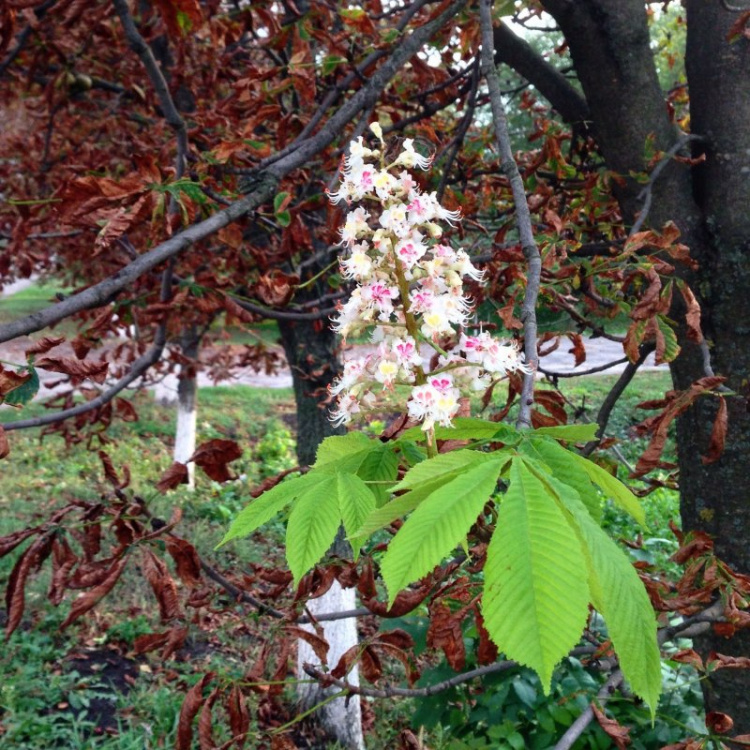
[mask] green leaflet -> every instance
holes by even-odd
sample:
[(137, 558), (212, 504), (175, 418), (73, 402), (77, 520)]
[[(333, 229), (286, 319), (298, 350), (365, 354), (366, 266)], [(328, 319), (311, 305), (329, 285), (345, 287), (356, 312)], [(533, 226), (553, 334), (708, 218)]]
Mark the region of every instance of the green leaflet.
[(609, 497), (618, 505), (632, 516), (640, 525), (646, 525), (645, 513), (640, 503), (630, 490), (615, 477), (596, 464), (591, 461), (571, 452), (570, 454), (584, 471), (588, 474), (589, 478), (601, 488), (605, 495)]
[(338, 499), (340, 516), (353, 549), (354, 559), (358, 558), (359, 551), (361, 544), (357, 540), (352, 538), (354, 534), (362, 525), (375, 508), (376, 502), (374, 494), (360, 477), (353, 475), (340, 473), (336, 475), (337, 479), (336, 491)]
[[(409, 584), (427, 574), (461, 542), (495, 489), (498, 476), (506, 460), (478, 454), (486, 459), (463, 464), (463, 470), (454, 478), (431, 493), (417, 508), (395, 536), (381, 562), (381, 572), (388, 591), (390, 604), (394, 601), (397, 594)], [(468, 451), (459, 451), (454, 454), (445, 454), (419, 464), (409, 474), (426, 465), (459, 453), (471, 453)], [(460, 469), (462, 465), (458, 464), (452, 470)]]
[(404, 489), (410, 489), (418, 486), (425, 482), (447, 477), (455, 472), (460, 471), (474, 464), (482, 463), (497, 458), (497, 454), (487, 454), (470, 450), (459, 450), (441, 454), (433, 458), (420, 462), (409, 470), (401, 481), (390, 489), (394, 492)]
[(594, 422), (589, 424), (577, 424), (538, 428), (531, 434), (538, 435), (547, 435), (556, 439), (561, 440), (581, 442), (587, 442), (595, 439), (599, 426)]
[(493, 640), (508, 657), (535, 670), (540, 677), (544, 690), (548, 694), (554, 668), (579, 640), (587, 619), (589, 595), (586, 563), (579, 539), (546, 487), (526, 466), (521, 457), (513, 460), (510, 471), (510, 485), (500, 505), (497, 526), (488, 548), (484, 571), (485, 583), (482, 609), (486, 627)]
[[(395, 482), (398, 474), (398, 468), (399, 462), (391, 444), (376, 443), (373, 448), (364, 458), (357, 472), (358, 476), (365, 481), (380, 482)], [(369, 487), (376, 499), (378, 505), (382, 505), (387, 502), (390, 497), (390, 485), (384, 484), (370, 484)]]
[(321, 480), (300, 494), (290, 515), (287, 528), (286, 543), (286, 556), (295, 584), (322, 558), (333, 542), (341, 523), (341, 516), (338, 490), (339, 474), (324, 474)]
[(318, 448), (316, 456), (316, 461), (312, 468), (316, 470), (334, 472), (340, 471), (355, 474), (358, 470), (369, 453), (382, 445), (380, 442), (369, 438), (361, 432), (352, 432), (342, 436), (332, 436), (325, 439)]
[(242, 510), (232, 522), (229, 529), (220, 543), (219, 547), (234, 538), (248, 535), (270, 520), (297, 497), (309, 488), (319, 483), (325, 475), (312, 472), (292, 479), (287, 479), (261, 495)]
[(421, 502), (433, 492), (455, 477), (458, 472), (454, 472), (450, 475), (443, 476), (437, 480), (423, 483), (420, 487), (414, 489), (392, 500), (369, 515), (362, 526), (355, 533), (355, 537), (364, 539), (398, 519), (413, 511)]
[[(435, 435), (438, 440), (487, 440), (496, 439), (503, 442), (514, 442), (519, 438), (519, 434), (511, 425), (474, 418), (464, 418), (454, 418), (452, 427), (435, 426)], [(399, 442), (406, 440), (424, 441), (425, 433), (419, 426), (406, 430), (399, 438)]]
[(661, 690), (661, 663), (657, 637), (657, 623), (648, 595), (628, 557), (616, 544), (591, 518), (576, 492), (572, 487), (548, 476), (543, 478), (572, 517), (586, 554), (592, 603), (604, 618), (623, 672), (633, 691), (649, 704), (653, 719)]
[(543, 438), (532, 438), (521, 445), (521, 450), (535, 458), (539, 458), (550, 470), (550, 474), (559, 480), (572, 487), (578, 494), (588, 511), (597, 522), (602, 518), (602, 505), (600, 497), (589, 476), (581, 467), (577, 459), (577, 455), (559, 445), (556, 441)]

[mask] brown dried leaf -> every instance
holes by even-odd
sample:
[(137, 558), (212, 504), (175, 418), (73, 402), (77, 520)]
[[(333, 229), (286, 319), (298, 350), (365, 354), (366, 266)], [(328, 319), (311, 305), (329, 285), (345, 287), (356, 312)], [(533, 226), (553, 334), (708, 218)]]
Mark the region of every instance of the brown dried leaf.
[(727, 402), (723, 396), (719, 396), (719, 406), (712, 430), (709, 447), (706, 455), (702, 456), (701, 460), (704, 465), (713, 463), (719, 459), (724, 449), (728, 424)]
[(34, 528), (25, 529), (17, 531), (2, 537), (0, 537), (0, 558), (11, 552), (14, 549), (26, 539), (39, 532), (39, 527), (32, 527)]
[(686, 323), (688, 328), (687, 335), (689, 339), (699, 344), (703, 341), (703, 337), (701, 325), (701, 311), (700, 306), (695, 296), (689, 286), (682, 281), (678, 281), (678, 287), (682, 295), (686, 305)]
[(165, 562), (146, 547), (141, 547), (143, 572), (153, 591), (159, 604), (160, 618), (164, 622), (180, 617), (181, 613), (176, 584), (169, 572)]
[(52, 546), (52, 535), (46, 534), (38, 537), (33, 542), (23, 553), (16, 562), (9, 578), (6, 590), (6, 611), (7, 615), (6, 632), (6, 637), (10, 636), (19, 625), (25, 608), (25, 587), (29, 576), (33, 571), (38, 569), (51, 552)]
[(54, 337), (45, 336), (32, 344), (25, 352), (27, 358), (34, 355), (40, 354), (44, 354), (66, 341), (64, 336)]
[(177, 574), (180, 579), (187, 587), (192, 588), (199, 586), (202, 582), (200, 558), (194, 546), (189, 542), (181, 538), (169, 535), (166, 540), (167, 551), (172, 557), (175, 563)]
[(121, 398), (116, 398), (114, 402), (117, 414), (118, 414), (119, 418), (126, 422), (130, 423), (138, 421), (138, 416), (137, 412), (129, 400)]
[(630, 729), (619, 724), (616, 720), (608, 718), (596, 704), (592, 702), (591, 707), (597, 721), (604, 731), (613, 741), (618, 750), (625, 750), (626, 746), (631, 742), (629, 735)]
[(69, 574), (78, 561), (78, 557), (74, 553), (67, 541), (64, 537), (55, 536), (52, 547), (53, 563), (53, 571), (48, 594), (48, 598), (53, 605), (58, 606), (62, 601), (67, 584)]
[(35, 362), (35, 366), (41, 369), (62, 373), (70, 376), (74, 383), (79, 382), (84, 379), (90, 379), (99, 384), (103, 384), (107, 376), (109, 363), (101, 361), (97, 362), (84, 361), (69, 357), (44, 357)]
[(94, 588), (78, 596), (72, 605), (68, 616), (61, 626), (61, 629), (64, 629), (81, 616), (93, 608), (104, 596), (110, 592), (122, 573), (128, 560), (126, 555), (115, 560), (109, 568), (106, 576), (102, 582)]
[(115, 469), (112, 461), (108, 454), (101, 449), (98, 454), (104, 469), (106, 479), (112, 484), (115, 489), (123, 489), (129, 485), (130, 481), (130, 472), (126, 464), (123, 467), (124, 479), (121, 480)]
[(255, 292), (259, 299), (266, 304), (273, 307), (282, 307), (288, 303), (294, 294), (294, 289), (301, 279), (296, 275), (289, 275), (278, 269), (273, 269), (260, 277), (255, 288)]
[(466, 659), (466, 653), (462, 628), (462, 621), (466, 613), (462, 611), (454, 614), (444, 602), (434, 601), (429, 608), (430, 618), (430, 623), (427, 634), (427, 645), (436, 649), (442, 649), (449, 665), (456, 671), (464, 670)]
[(163, 473), (156, 485), (157, 490), (163, 493), (167, 491), (175, 488), (181, 484), (187, 484), (189, 476), (187, 465), (179, 462), (174, 462), (168, 470)]
[(727, 714), (715, 711), (712, 711), (707, 713), (705, 721), (707, 728), (712, 732), (718, 734), (726, 734), (734, 727), (734, 720)]
[(177, 735), (175, 750), (191, 750), (193, 734), (192, 723), (204, 703), (202, 692), (204, 688), (215, 676), (214, 672), (210, 672), (205, 675), (187, 692), (181, 708), (178, 722)]
[(284, 627), (285, 632), (296, 638), (304, 641), (310, 646), (317, 657), (324, 666), (328, 666), (327, 657), (330, 647), (327, 641), (322, 637), (304, 628), (292, 625), (288, 625)]
[(475, 614), (476, 625), (479, 637), (479, 643), (477, 649), (477, 662), (481, 665), (488, 665), (494, 663), (498, 657), (498, 647), (491, 639), (484, 625), (484, 620), (480, 610), (476, 607)]
[(723, 668), (750, 668), (750, 657), (738, 657), (726, 655), (711, 651), (709, 654), (706, 661), (711, 665), (712, 670)]
[(233, 739), (236, 743), (236, 747), (240, 750), (245, 746), (250, 725), (250, 715), (244, 695), (236, 683), (227, 696), (226, 701), (226, 708)]
[(224, 482), (234, 478), (227, 468), (227, 464), (239, 458), (242, 454), (242, 450), (234, 440), (214, 439), (200, 445), (187, 462), (194, 462), (212, 479), (218, 482)]
[(216, 687), (211, 693), (201, 709), (198, 726), (199, 746), (201, 750), (216, 750), (216, 746), (212, 734), (212, 708), (219, 694), (220, 688)]
[(586, 352), (582, 336), (579, 334), (568, 333), (567, 336), (570, 340), (572, 344), (572, 348), (568, 351), (574, 355), (575, 366), (577, 367), (585, 362), (586, 358)]

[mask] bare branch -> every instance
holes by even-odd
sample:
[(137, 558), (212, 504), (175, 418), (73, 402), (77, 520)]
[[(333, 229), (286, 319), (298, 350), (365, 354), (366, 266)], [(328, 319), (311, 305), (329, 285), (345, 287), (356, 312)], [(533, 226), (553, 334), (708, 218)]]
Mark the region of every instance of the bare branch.
[(570, 378), (584, 376), (603, 372), (611, 368), (629, 361), (626, 356), (620, 359), (584, 370), (579, 371), (561, 372), (550, 371), (538, 366), (536, 370), (545, 376), (553, 379), (560, 378)]
[(213, 567), (201, 558), (201, 568), (212, 580), (223, 588), (238, 601), (251, 605), (263, 614), (266, 614), (276, 619), (287, 619), (299, 624), (305, 624), (354, 618), (372, 614), (371, 610), (363, 607), (350, 610), (344, 610), (336, 612), (316, 614), (314, 618), (305, 615), (295, 618), (292, 614), (281, 611), (265, 603), (234, 585)]
[(638, 195), (638, 199), (643, 201), (643, 205), (638, 217), (633, 224), (629, 233), (628, 239), (634, 236), (643, 226), (650, 212), (653, 199), (653, 186), (661, 173), (670, 163), (672, 158), (691, 140), (703, 140), (700, 136), (689, 134), (681, 133), (676, 143), (664, 154), (659, 162), (650, 174), (648, 181)]
[(184, 121), (175, 105), (167, 83), (151, 49), (140, 34), (130, 13), (126, 0), (113, 0), (114, 7), (120, 19), (130, 47), (137, 54), (145, 68), (159, 101), (165, 120), (175, 132), (177, 141), (176, 178), (179, 179), (184, 174), (188, 150), (187, 129)]
[(582, 455), (589, 456), (601, 442), (614, 406), (648, 356), (655, 348), (653, 344), (646, 344), (640, 347), (638, 359), (634, 362), (629, 361), (615, 384), (605, 398), (599, 410), (596, 421), (599, 426), (596, 439), (589, 442), (582, 451)]
[(531, 372), (524, 375), (517, 427), (531, 427), (531, 409), (533, 405), (535, 370), (538, 364), (536, 306), (541, 276), (541, 257), (534, 238), (530, 213), (522, 179), (513, 155), (498, 76), (494, 61), (494, 43), (491, 10), (493, 0), (480, 0), (480, 14), (482, 33), (482, 69), (488, 86), (496, 138), (501, 158), (501, 168), (510, 183), (515, 205), (517, 223), (522, 249), (527, 266), (527, 283), (521, 312), (524, 334), (525, 361), (531, 366)]
[(565, 122), (572, 123), (587, 122), (590, 118), (588, 105), (583, 95), (578, 92), (562, 73), (544, 59), (525, 41), (512, 32), (509, 27), (502, 23), (493, 28), (495, 61), (505, 63), (523, 77), (539, 91), (559, 113)]

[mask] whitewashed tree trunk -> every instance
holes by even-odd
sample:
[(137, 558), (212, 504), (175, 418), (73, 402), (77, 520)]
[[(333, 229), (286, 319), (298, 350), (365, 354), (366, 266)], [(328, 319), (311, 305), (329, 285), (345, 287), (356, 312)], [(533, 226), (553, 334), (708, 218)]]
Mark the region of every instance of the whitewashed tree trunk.
[[(334, 700), (321, 707), (316, 715), (328, 734), (349, 750), (364, 750), (361, 715), (360, 696), (353, 695), (347, 700), (343, 697)], [(329, 644), (328, 663), (330, 668), (334, 668), (342, 654), (358, 643), (356, 617), (322, 623), (324, 637)], [(356, 608), (355, 588), (345, 589), (335, 580), (330, 589), (323, 596), (308, 601), (308, 608), (313, 615), (325, 612), (347, 611)], [(298, 694), (303, 708), (308, 708), (321, 702), (332, 692), (338, 692), (338, 688), (321, 689), (317, 684), (304, 683), (299, 686)], [(307, 643), (301, 640), (298, 643), (298, 676), (302, 679), (307, 678), (302, 665), (307, 663), (319, 666), (321, 662)], [(355, 685), (359, 684), (358, 670), (356, 666), (347, 675), (347, 681)], [(312, 626), (304, 625), (306, 629), (314, 632)]]
[[(188, 473), (188, 487), (193, 490), (194, 486), (195, 465), (187, 462), (195, 451), (196, 445), (197, 419), (197, 374), (194, 364), (182, 364), (180, 368), (177, 390), (177, 415), (173, 459), (181, 463), (187, 463)], [(198, 356), (200, 339), (193, 328), (184, 333), (181, 347), (183, 355), (194, 361)]]

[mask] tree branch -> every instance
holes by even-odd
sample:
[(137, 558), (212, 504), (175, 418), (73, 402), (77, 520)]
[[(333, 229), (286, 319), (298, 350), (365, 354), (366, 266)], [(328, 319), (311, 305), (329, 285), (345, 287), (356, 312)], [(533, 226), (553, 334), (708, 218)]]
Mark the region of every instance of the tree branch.
[(493, 29), (494, 46), (495, 50), (494, 59), (496, 64), (502, 61), (518, 73), (537, 89), (540, 94), (546, 98), (566, 123), (580, 123), (590, 120), (588, 105), (583, 95), (579, 93), (562, 73), (544, 59), (525, 41), (512, 32), (509, 27), (502, 23)]
[[(118, 380), (115, 384), (95, 398), (83, 404), (39, 417), (7, 423), (0, 425), (6, 432), (14, 430), (38, 427), (54, 423), (89, 412), (107, 404), (119, 393), (144, 374), (148, 369), (159, 361), (166, 343), (167, 335), (167, 325), (165, 319), (157, 328), (154, 342), (150, 349), (135, 361), (129, 372)], [(172, 274), (173, 262), (170, 262), (162, 277), (161, 292), (160, 297), (162, 302), (168, 301), (171, 295)]]
[(172, 98), (168, 85), (151, 49), (140, 34), (130, 13), (126, 0), (113, 0), (113, 4), (122, 24), (129, 46), (138, 56), (144, 66), (159, 101), (165, 120), (175, 132), (177, 141), (176, 178), (180, 179), (184, 174), (188, 150), (187, 129), (184, 121), (177, 109)]
[(596, 439), (589, 442), (582, 451), (582, 455), (589, 456), (601, 442), (612, 411), (618, 400), (648, 356), (656, 347), (652, 344), (646, 344), (640, 347), (638, 359), (634, 362), (629, 361), (615, 384), (609, 392), (603, 402), (597, 415), (596, 421), (599, 426)]
[(482, 70), (488, 85), (496, 139), (500, 153), (502, 169), (510, 183), (516, 210), (516, 217), (522, 249), (527, 266), (527, 283), (521, 312), (524, 334), (524, 346), (526, 362), (531, 366), (531, 372), (524, 374), (517, 427), (531, 427), (531, 410), (533, 403), (535, 371), (538, 364), (536, 308), (541, 276), (541, 257), (534, 239), (531, 218), (522, 178), (513, 157), (507, 121), (502, 100), (502, 94), (494, 61), (492, 19), (491, 14), (492, 0), (480, 0), (480, 15), (482, 34)]

